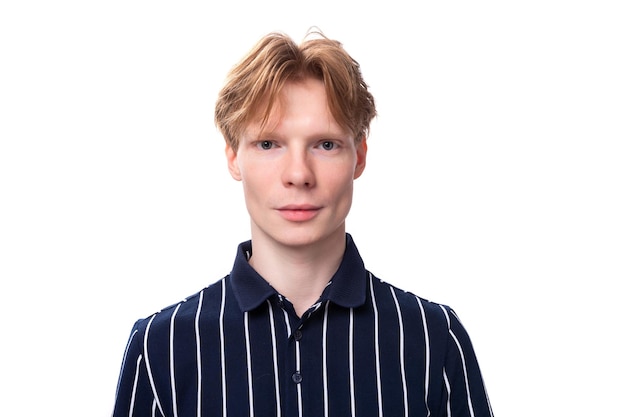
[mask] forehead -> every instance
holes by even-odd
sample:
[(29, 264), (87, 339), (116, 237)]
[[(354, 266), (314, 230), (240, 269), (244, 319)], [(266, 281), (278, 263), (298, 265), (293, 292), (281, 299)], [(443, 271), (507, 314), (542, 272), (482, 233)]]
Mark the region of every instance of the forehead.
[(330, 110), (325, 87), (322, 81), (312, 78), (305, 78), (304, 80), (288, 81), (276, 96), (273, 104), (270, 109), (267, 103), (261, 106), (245, 129), (247, 134), (255, 136), (262, 134), (287, 132), (306, 131), (313, 135), (329, 134), (336, 135), (346, 135), (348, 131), (337, 122)]

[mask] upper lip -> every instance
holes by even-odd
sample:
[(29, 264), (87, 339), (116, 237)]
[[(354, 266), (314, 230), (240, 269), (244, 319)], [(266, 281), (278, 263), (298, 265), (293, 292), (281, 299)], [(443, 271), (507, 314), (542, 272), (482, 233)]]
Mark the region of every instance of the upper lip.
[(320, 209), (320, 206), (317, 206), (309, 204), (287, 204), (289, 205), (282, 206), (277, 209), (280, 210), (299, 210), (303, 211), (308, 210), (316, 210)]

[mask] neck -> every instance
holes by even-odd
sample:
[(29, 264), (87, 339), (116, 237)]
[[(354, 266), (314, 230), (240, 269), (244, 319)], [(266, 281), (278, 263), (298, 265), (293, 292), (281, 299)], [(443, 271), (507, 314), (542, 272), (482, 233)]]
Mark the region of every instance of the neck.
[(281, 294), (289, 299), (293, 305), (298, 316), (300, 316), (317, 301), (326, 286), (339, 267), (345, 251), (345, 231), (332, 236), (322, 242), (296, 247), (283, 245), (260, 234), (252, 236), (253, 254), (249, 261), (252, 267), (262, 276)]

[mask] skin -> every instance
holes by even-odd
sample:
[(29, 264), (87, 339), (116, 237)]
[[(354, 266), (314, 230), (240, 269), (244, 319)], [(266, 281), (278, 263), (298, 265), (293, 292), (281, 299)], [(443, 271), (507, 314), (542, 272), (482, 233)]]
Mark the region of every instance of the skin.
[(341, 262), (345, 247), (345, 221), (351, 207), (354, 180), (361, 175), (365, 167), (367, 148), (365, 137), (357, 144), (351, 134), (336, 122), (329, 111), (323, 82), (309, 78), (298, 82), (288, 82), (283, 88), (278, 105), (274, 108), (264, 132), (257, 123), (249, 125), (243, 134), (237, 151), (227, 145), (226, 154), (230, 175), (243, 185), (244, 195), (251, 222), (251, 235), (254, 253), (249, 262), (270, 284), (293, 303), (299, 317), (316, 301)]

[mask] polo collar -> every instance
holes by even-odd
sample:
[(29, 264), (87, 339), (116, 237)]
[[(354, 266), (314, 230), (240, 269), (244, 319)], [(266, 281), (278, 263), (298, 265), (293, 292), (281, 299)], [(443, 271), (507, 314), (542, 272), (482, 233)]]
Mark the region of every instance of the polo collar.
[[(329, 300), (338, 305), (348, 308), (361, 306), (365, 301), (367, 273), (362, 259), (350, 234), (346, 233), (346, 247), (341, 264), (322, 295), (321, 301)], [(242, 311), (252, 311), (270, 297), (278, 293), (266, 280), (253, 269), (248, 260), (252, 254), (252, 244), (250, 240), (239, 244), (233, 268), (230, 275), (233, 289), (236, 298)]]

